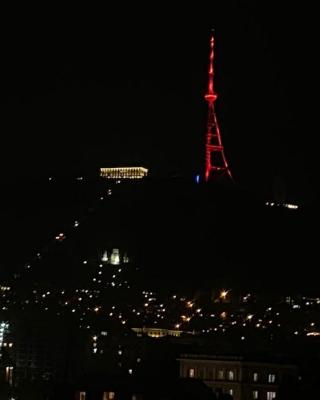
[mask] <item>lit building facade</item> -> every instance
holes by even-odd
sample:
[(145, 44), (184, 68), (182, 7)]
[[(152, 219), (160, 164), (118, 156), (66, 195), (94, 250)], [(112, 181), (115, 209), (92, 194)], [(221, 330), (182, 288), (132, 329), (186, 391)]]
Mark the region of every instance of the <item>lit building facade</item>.
[(120, 256), (119, 249), (113, 249), (112, 253), (110, 257), (110, 264), (115, 265), (119, 265), (120, 263)]
[(5, 343), (6, 335), (8, 334), (9, 326), (8, 322), (4, 321), (0, 321), (0, 347), (2, 347)]
[(119, 180), (124, 179), (141, 179), (147, 176), (149, 170), (143, 167), (118, 167), (116, 168), (100, 168), (100, 175), (102, 178), (109, 179), (115, 179)]
[(132, 332), (133, 330), (139, 336), (146, 335), (150, 337), (157, 338), (161, 338), (167, 336), (180, 337), (183, 332), (178, 330), (171, 330), (160, 328), (150, 328), (145, 327), (141, 328), (132, 328)]
[(103, 252), (103, 254), (101, 258), (101, 261), (108, 264), (115, 265), (125, 264), (129, 263), (129, 258), (127, 254), (128, 253), (123, 253), (123, 255), (120, 254), (120, 250), (118, 248), (114, 248), (113, 248), (111, 253), (110, 251), (110, 257), (108, 256), (108, 252), (107, 250)]
[(276, 399), (279, 386), (284, 377), (291, 376), (297, 377), (298, 373), (298, 369), (296, 365), (261, 362), (248, 361), (241, 357), (198, 355), (183, 354), (179, 359), (180, 367), (180, 377), (200, 379), (215, 392), (225, 393), (232, 395), (234, 400), (271, 400)]

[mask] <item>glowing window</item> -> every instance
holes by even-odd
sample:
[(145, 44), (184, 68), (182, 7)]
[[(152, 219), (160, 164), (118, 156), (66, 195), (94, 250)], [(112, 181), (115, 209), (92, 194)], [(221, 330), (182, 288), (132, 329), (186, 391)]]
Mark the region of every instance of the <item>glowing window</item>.
[(103, 395), (103, 400), (111, 400), (115, 399), (115, 393), (113, 392), (104, 392)]
[(255, 389), (252, 393), (252, 398), (255, 400), (257, 400), (259, 397), (259, 392), (256, 390)]
[(194, 368), (190, 368), (188, 372), (189, 379), (190, 378), (194, 378), (195, 376), (195, 369)]
[(268, 377), (268, 383), (275, 383), (276, 378), (275, 374), (269, 374)]
[(253, 372), (253, 381), (256, 382), (257, 382), (259, 377), (258, 375), (259, 374), (255, 372), (254, 374)]
[(276, 398), (276, 392), (272, 391), (268, 392), (267, 393), (267, 400), (272, 400)]
[(86, 396), (86, 392), (80, 392), (79, 395), (79, 400), (85, 400)]
[(224, 379), (224, 371), (223, 370), (219, 370), (218, 373), (218, 379)]
[(228, 380), (234, 380), (234, 371), (228, 371)]

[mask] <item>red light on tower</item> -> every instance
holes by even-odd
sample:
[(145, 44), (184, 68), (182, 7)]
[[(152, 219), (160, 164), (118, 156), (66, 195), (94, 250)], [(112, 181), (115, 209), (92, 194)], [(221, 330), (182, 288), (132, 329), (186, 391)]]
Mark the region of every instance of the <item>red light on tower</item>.
[(208, 78), (208, 89), (205, 99), (208, 103), (208, 118), (207, 123), (206, 146), (205, 180), (207, 181), (210, 179), (216, 180), (225, 175), (232, 179), (232, 176), (224, 154), (224, 149), (222, 144), (220, 132), (214, 107), (214, 103), (217, 98), (217, 95), (214, 90), (214, 69), (213, 65), (214, 59), (214, 37), (212, 34), (210, 41), (210, 49)]

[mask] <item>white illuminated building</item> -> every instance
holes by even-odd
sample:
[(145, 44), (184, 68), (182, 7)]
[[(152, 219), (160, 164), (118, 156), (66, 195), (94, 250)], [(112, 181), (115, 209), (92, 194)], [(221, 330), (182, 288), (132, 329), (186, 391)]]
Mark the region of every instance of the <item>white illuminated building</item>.
[(110, 264), (115, 265), (119, 265), (120, 263), (120, 258), (119, 249), (115, 248), (112, 251), (112, 253), (110, 257)]
[[(116, 248), (113, 248), (112, 251), (108, 250), (103, 251), (103, 253), (101, 259), (102, 262), (113, 265), (120, 265), (121, 263), (125, 264), (129, 263), (129, 258), (126, 252), (122, 254), (120, 253), (120, 249)], [(101, 266), (102, 268), (102, 263)]]
[(109, 179), (141, 179), (147, 176), (149, 170), (143, 167), (118, 167), (116, 168), (100, 168), (100, 175), (102, 178)]

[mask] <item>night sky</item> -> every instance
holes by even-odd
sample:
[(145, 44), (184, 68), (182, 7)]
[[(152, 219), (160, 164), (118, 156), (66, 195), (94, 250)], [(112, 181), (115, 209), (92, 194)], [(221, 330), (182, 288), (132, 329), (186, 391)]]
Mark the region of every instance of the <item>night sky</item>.
[(316, 194), (316, 155), (315, 138), (319, 129), (315, 122), (317, 95), (317, 29), (312, 17), (313, 9), (299, 8), (289, 3), (280, 7), (276, 2), (263, 3), (239, 1), (228, 2), (212, 1), (209, 6), (167, 6), (156, 3), (149, 7), (120, 5), (116, 8), (90, 8), (30, 10), (26, 13), (4, 15), (1, 37), (0, 91), (1, 109), (1, 177), (32, 179), (58, 174), (68, 175), (91, 172), (103, 165), (134, 164), (148, 166), (153, 176), (191, 176), (202, 171), (206, 117), (206, 105), (203, 98), (206, 88), (210, 28), (216, 29), (216, 88), (219, 95), (216, 107), (226, 154), (237, 182), (258, 190), (270, 190), (276, 181), (286, 186), (287, 198), (299, 202), (314, 201)]

